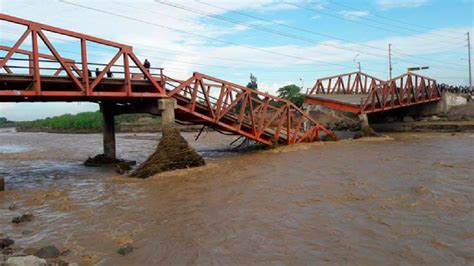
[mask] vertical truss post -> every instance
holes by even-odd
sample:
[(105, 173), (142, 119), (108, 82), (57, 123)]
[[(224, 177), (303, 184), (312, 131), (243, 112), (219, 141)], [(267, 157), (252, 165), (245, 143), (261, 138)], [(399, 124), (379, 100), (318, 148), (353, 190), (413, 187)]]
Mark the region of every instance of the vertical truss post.
[(86, 40), (85, 38), (81, 38), (81, 57), (82, 63), (81, 61), (82, 67), (82, 75), (83, 93), (84, 91), (86, 95), (91, 95), (89, 77), (90, 79), (89, 72), (87, 56), (87, 49), (86, 51), (87, 45)]
[(33, 82), (36, 93), (38, 96), (41, 92), (41, 82), (40, 75), (39, 58), (38, 37), (37, 29), (33, 28), (32, 30), (31, 28), (32, 40), (32, 52), (34, 69), (33, 76)]

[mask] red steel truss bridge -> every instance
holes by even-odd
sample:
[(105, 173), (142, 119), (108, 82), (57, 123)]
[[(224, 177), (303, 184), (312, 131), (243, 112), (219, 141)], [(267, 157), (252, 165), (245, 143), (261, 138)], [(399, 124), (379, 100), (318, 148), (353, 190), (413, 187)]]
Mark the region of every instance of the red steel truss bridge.
[(409, 72), (386, 81), (366, 74), (361, 72), (350, 73), (318, 79), (313, 87), (305, 99), (305, 104), (316, 105), (321, 105), (329, 108), (361, 114), (365, 114), (378, 112), (382, 112), (398, 108), (424, 104), (438, 101), (442, 98), (440, 90), (435, 80), (427, 77)]
[[(16, 38), (6, 34), (13, 43), (9, 45), (0, 45), (0, 102), (16, 102), (85, 101), (114, 104), (124, 106), (132, 111), (146, 110), (145, 106), (154, 106), (158, 99), (176, 99), (175, 116), (177, 120), (195, 124), (200, 124), (242, 136), (269, 145), (276, 142), (286, 144), (315, 141), (325, 136), (335, 138), (334, 134), (325, 128), (292, 103), (283, 99), (200, 73), (194, 73), (188, 80), (177, 80), (163, 74), (163, 69), (147, 69), (130, 46), (59, 28), (38, 23), (0, 13), (0, 22), (14, 25), (22, 29), (23, 34)], [(94, 63), (91, 56), (94, 48), (99, 46), (114, 51), (114, 56), (105, 63)], [(77, 50), (80, 60), (69, 59), (62, 49), (77, 42)]]

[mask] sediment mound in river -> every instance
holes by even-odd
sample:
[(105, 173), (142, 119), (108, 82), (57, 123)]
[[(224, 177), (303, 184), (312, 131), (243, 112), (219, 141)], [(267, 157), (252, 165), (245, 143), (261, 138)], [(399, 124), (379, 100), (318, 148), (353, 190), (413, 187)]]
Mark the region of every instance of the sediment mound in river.
[(201, 166), (205, 164), (204, 160), (194, 149), (190, 147), (186, 140), (181, 136), (178, 128), (173, 126), (163, 128), (162, 137), (155, 152), (142, 164), (137, 169), (131, 173), (132, 177), (146, 178), (158, 173), (177, 169), (181, 169)]
[(363, 128), (353, 136), (353, 139), (358, 139), (366, 137), (378, 137), (382, 136), (380, 135), (374, 131), (371, 127), (366, 127), (368, 128)]

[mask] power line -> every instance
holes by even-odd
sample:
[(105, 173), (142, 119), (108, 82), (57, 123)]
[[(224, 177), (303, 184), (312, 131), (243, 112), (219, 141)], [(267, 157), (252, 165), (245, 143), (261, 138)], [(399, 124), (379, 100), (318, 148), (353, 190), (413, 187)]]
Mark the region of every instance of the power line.
[[(302, 32), (309, 33), (315, 35), (329, 38), (334, 39), (341, 41), (352, 43), (357, 45), (366, 47), (383, 51), (385, 50), (379, 47), (373, 46), (372, 46), (356, 42), (341, 38), (331, 35), (317, 32), (310, 30), (305, 29), (296, 27), (275, 21), (270, 20), (249, 14), (242, 12), (225, 8), (208, 3), (198, 0), (196, 0), (196, 2), (219, 9), (229, 12), (237, 14), (248, 17), (262, 21), (284, 27), (294, 30), (297, 30)], [(331, 46), (340, 49), (345, 49), (335, 46)], [(357, 51), (355, 52), (359, 52), (361, 51)], [(381, 55), (376, 55), (379, 56)]]
[[(383, 30), (392, 32), (396, 33), (407, 34), (401, 32), (392, 30), (387, 28), (375, 26), (359, 21), (351, 20), (344, 17), (339, 16), (332, 14), (323, 12), (312, 8), (302, 6), (294, 3), (288, 2), (284, 2), (284, 3), (303, 9), (316, 13), (324, 14), (324, 15), (333, 17), (354, 23), (356, 23)], [(397, 52), (396, 53), (404, 55), (404, 56), (415, 57), (423, 58), (434, 62), (439, 62), (440, 66), (441, 65), (449, 64), (459, 66), (461, 65), (453, 63), (439, 61), (431, 58), (425, 58), (419, 55), (412, 55), (407, 53)], [(413, 35), (410, 37), (429, 41), (432, 42), (434, 41), (432, 39), (428, 39), (420, 36), (413, 36)], [(404, 59), (403, 61), (410, 62), (409, 60)], [(451, 43), (457, 45), (459, 44), (457, 43)], [(411, 61), (413, 63), (413, 62), (417, 63), (415, 61)]]
[[(424, 26), (423, 25), (408, 23), (404, 21), (395, 19), (375, 13), (374, 13), (370, 15), (372, 15), (386, 20), (395, 22), (400, 24), (404, 24), (411, 27), (415, 27), (422, 28), (426, 30), (431, 30), (431, 31), (435, 30), (435, 29)], [(355, 8), (354, 7), (339, 3), (339, 2), (332, 0), (328, 0), (329, 2), (339, 6), (351, 9), (355, 11), (363, 11), (363, 10)], [(451, 31), (444, 30), (444, 31), (449, 32)], [(457, 38), (459, 38), (459, 36), (454, 37)], [(444, 37), (446, 36), (438, 35)], [(414, 29), (409, 29), (412, 30)]]
[[(290, 2), (283, 2), (283, 3), (297, 7), (303, 9), (309, 10), (315, 13), (321, 14), (339, 19), (340, 19), (354, 23), (360, 24), (371, 27), (379, 29), (386, 31), (397, 33), (406, 34), (406, 32), (402, 32), (389, 28), (376, 25), (368, 24), (361, 21), (357, 21), (352, 19), (349, 19), (343, 16), (333, 14), (314, 9), (314, 8), (305, 7), (301, 5)], [(418, 36), (413, 36), (420, 39), (422, 39), (432, 41), (437, 41), (439, 40)], [(378, 22), (378, 23), (386, 26), (397, 27), (397, 26), (382, 22)], [(372, 19), (368, 18), (361, 17), (360, 19), (372, 21), (375, 21), (377, 24), (377, 21)], [(338, 12), (342, 11), (328, 7), (325, 7), (326, 9), (331, 10)], [(447, 42), (447, 43), (458, 44), (458, 43), (451, 42)], [(412, 31), (414, 30), (410, 29), (408, 30)], [(423, 33), (425, 32), (420, 32)]]
[[(352, 20), (345, 17), (325, 12), (311, 8), (303, 6), (299, 4), (297, 4), (290, 2), (283, 2), (283, 3), (297, 7), (301, 9), (309, 10), (310, 11), (314, 13), (321, 14), (339, 19), (353, 23), (355, 23), (367, 26), (385, 31), (396, 33), (407, 34), (404, 32), (402, 32), (394, 30), (390, 28), (384, 27), (379, 26), (365, 23), (361, 21)], [(413, 37), (433, 42), (434, 41), (439, 41), (437, 40), (419, 36), (413, 36)], [(458, 44), (458, 43), (451, 42), (447, 42), (447, 43)]]
[(310, 59), (302, 57), (273, 51), (257, 47), (254, 47), (236, 43), (234, 42), (220, 39), (206, 36), (199, 34), (178, 29), (172, 27), (166, 26), (160, 24), (154, 23), (140, 19), (121, 14), (114, 13), (109, 11), (96, 8), (75, 3), (72, 3), (65, 0), (59, 0), (63, 3), (82, 8), (118, 17), (154, 26), (194, 36), (201, 38), (219, 42), (233, 45), (243, 47), (249, 49), (285, 57), (314, 62), (320, 64), (328, 64), (338, 66), (345, 68), (352, 68), (345, 65), (330, 62), (319, 60)]
[[(288, 28), (316, 35), (323, 36), (335, 39), (346, 42), (352, 43), (357, 45), (379, 50), (384, 51), (385, 53), (385, 49), (378, 47), (370, 45), (360, 43), (341, 38), (335, 36), (324, 34), (292, 26), (266, 19), (241, 12), (232, 10), (211, 4), (198, 0), (199, 3), (216, 8), (248, 17), (269, 23)], [(370, 54), (363, 51), (348, 49), (331, 45), (327, 45), (335, 48), (344, 50), (348, 50), (360, 53), (364, 53), (366, 54), (373, 55), (375, 54)], [(416, 57), (423, 58), (422, 56), (418, 55), (412, 55), (407, 53), (399, 52), (394, 52), (396, 53), (411, 57)], [(460, 66), (460, 65), (454, 63), (444, 62), (438, 61), (441, 65), (450, 64)], [(191, 9), (182, 6), (178, 8), (196, 11), (201, 11), (196, 9)], [(161, 3), (173, 6), (178, 6), (175, 4), (169, 4), (162, 1), (155, 1), (156, 2), (161, 2)], [(418, 63), (410, 60), (402, 59), (402, 61), (414, 63)], [(430, 58), (425, 58), (425, 59), (433, 61), (437, 61)], [(376, 56), (383, 57), (382, 55), (374, 55)], [(216, 17), (216, 15), (211, 15), (212, 17)]]
[(379, 54), (368, 53), (363, 51), (356, 50), (348, 48), (345, 48), (330, 44), (318, 42), (315, 40), (306, 38), (296, 35), (287, 33), (269, 28), (259, 26), (225, 17), (217, 15), (212, 14), (198, 9), (186, 7), (186, 6), (176, 4), (162, 1), (155, 1), (155, 2), (191, 12), (201, 14), (205, 16), (220, 20), (226, 21), (230, 23), (247, 27), (259, 30), (265, 32), (270, 33), (281, 36), (294, 39), (301, 41), (307, 42), (311, 44), (316, 44), (329, 47), (353, 52), (362, 53), (373, 56), (378, 57), (382, 56)]

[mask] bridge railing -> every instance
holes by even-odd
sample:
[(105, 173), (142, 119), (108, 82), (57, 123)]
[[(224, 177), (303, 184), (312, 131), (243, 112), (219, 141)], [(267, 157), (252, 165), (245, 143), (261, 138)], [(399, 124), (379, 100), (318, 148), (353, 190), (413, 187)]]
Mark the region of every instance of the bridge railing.
[(321, 125), (291, 102), (274, 96), (200, 73), (194, 73), (192, 77), (185, 81), (180, 81), (168, 79), (167, 84), (170, 89), (167, 94), (171, 97), (177, 98), (179, 102), (178, 108), (203, 120), (231, 131), (236, 132), (249, 138), (268, 144), (277, 141), (290, 144), (315, 140), (325, 135), (335, 139), (335, 135)]
[(308, 94), (368, 94), (377, 86), (385, 81), (370, 75), (360, 72), (354, 72), (318, 79), (313, 87)]
[(427, 77), (409, 72), (377, 85), (368, 95), (369, 96), (361, 98), (361, 107), (362, 113), (367, 113), (380, 111), (402, 107), (439, 100), (441, 99), (441, 92), (435, 80)]
[[(42, 90), (42, 81), (45, 71), (53, 71), (51, 76), (59, 76), (61, 72), (66, 72), (65, 76), (72, 84), (67, 93), (81, 96), (104, 95), (104, 91), (99, 93), (99, 89), (106, 77), (110, 77), (112, 67), (121, 69), (121, 71), (115, 71), (123, 76), (122, 83), (118, 90), (110, 93), (129, 95), (133, 94), (131, 81), (133, 74), (132, 69), (138, 70), (138, 74), (142, 75), (149, 85), (148, 93), (165, 97), (165, 89), (154, 79), (149, 71), (137, 57), (130, 46), (83, 34), (38, 23), (26, 20), (0, 13), (0, 21), (21, 25), (25, 30), (18, 39), (16, 39), (13, 46), (0, 45), (0, 50), (5, 51), (5, 55), (0, 58), (0, 70), (2, 69), (8, 74), (14, 74), (14, 69), (27, 69), (26, 74), (32, 77), (32, 84), (26, 88), (36, 95), (47, 95), (52, 92)], [(75, 61), (61, 55), (62, 51), (54, 43), (52, 36), (58, 36), (80, 42), (80, 60)], [(91, 44), (107, 47), (115, 52), (112, 58), (104, 63), (100, 64), (87, 62)], [(101, 66), (95, 78), (91, 76), (89, 65)], [(29, 37), (31, 41), (30, 49), (19, 49)], [(13, 66), (8, 63), (17, 60), (27, 62), (22, 66)], [(40, 53), (40, 47), (46, 46), (49, 54)], [(27, 59), (14, 58), (15, 55), (26, 55)], [(116, 64), (120, 58), (123, 64)], [(52, 67), (44, 66), (57, 64)]]

